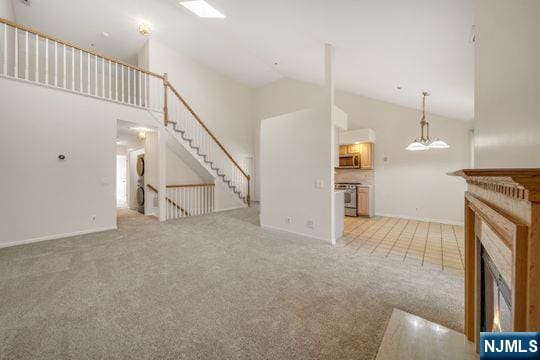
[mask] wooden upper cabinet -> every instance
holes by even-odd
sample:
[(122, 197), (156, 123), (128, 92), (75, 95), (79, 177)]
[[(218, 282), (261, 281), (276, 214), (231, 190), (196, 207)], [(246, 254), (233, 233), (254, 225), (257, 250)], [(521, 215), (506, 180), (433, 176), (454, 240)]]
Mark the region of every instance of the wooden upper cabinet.
[(348, 145), (340, 145), (339, 148), (339, 155), (347, 155), (348, 153)]
[(357, 145), (359, 146), (360, 158), (361, 169), (373, 169), (374, 167), (374, 153), (373, 155), (374, 144), (372, 143), (364, 143)]
[(362, 144), (351, 144), (353, 145), (348, 145), (348, 154), (358, 154), (360, 151), (360, 145)]

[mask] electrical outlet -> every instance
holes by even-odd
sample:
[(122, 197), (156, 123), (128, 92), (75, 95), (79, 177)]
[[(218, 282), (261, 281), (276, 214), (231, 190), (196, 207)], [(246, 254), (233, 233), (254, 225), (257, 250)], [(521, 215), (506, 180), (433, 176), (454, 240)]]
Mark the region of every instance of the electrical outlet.
[(310, 228), (311, 229), (312, 229), (314, 228), (314, 224), (313, 220), (307, 220), (306, 223), (306, 227)]
[(287, 217), (286, 220), (287, 223), (290, 224), (292, 223), (292, 217)]

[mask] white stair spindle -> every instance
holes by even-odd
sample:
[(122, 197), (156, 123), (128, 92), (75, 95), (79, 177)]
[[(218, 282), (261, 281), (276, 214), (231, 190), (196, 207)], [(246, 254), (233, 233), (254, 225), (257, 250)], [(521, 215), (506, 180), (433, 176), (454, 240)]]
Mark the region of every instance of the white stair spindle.
[(90, 72), (91, 67), (90, 60), (91, 60), (90, 53), (87, 53), (87, 94), (90, 94), (91, 92), (91, 70)]
[(122, 102), (125, 102), (124, 84), (124, 65), (121, 65), (122, 72), (121, 76), (122, 76), (121, 80), (122, 84), (122, 90), (121, 88), (122, 98)]
[(37, 82), (39, 82), (39, 37), (36, 33), (35, 38), (35, 80)]
[(142, 106), (142, 75), (141, 71), (138, 71), (138, 84), (139, 88), (138, 95), (138, 105), (141, 106)]
[(58, 44), (55, 40), (54, 45), (54, 56), (55, 60), (54, 67), (54, 86), (57, 87), (58, 85)]
[(131, 86), (130, 82), (131, 74), (131, 68), (127, 67), (127, 101), (130, 105), (131, 103), (131, 97), (130, 90)]
[(79, 50), (79, 92), (83, 93), (83, 54), (82, 50)]
[(71, 88), (72, 91), (75, 91), (75, 48), (71, 47)]
[(28, 80), (29, 78), (29, 35), (28, 31), (25, 31), (25, 69), (24, 76), (25, 80)]
[(3, 39), (4, 39), (3, 44), (3, 74), (6, 75), (7, 75), (7, 33), (8, 29), (7, 24), (4, 24), (4, 28)]
[(63, 88), (67, 88), (66, 70), (66, 46), (67, 45), (63, 44)]
[(111, 76), (112, 71), (111, 66), (111, 62), (109, 59), (108, 64), (108, 99), (112, 99), (112, 92), (111, 83), (112, 85)]
[(49, 58), (48, 54), (49, 50), (49, 45), (48, 38), (45, 38), (45, 84), (49, 85)]
[(101, 70), (102, 72), (101, 97), (105, 98), (105, 67), (104, 69), (105, 59), (103, 58), (101, 58)]
[(118, 101), (118, 63), (115, 63), (115, 101)]
[(97, 55), (94, 55), (94, 96), (97, 96), (98, 94), (98, 60)]
[(19, 77), (18, 64), (19, 60), (18, 59), (18, 55), (19, 49), (18, 51), (19, 46), (18, 35), (18, 30), (19, 29), (15, 28), (15, 48), (14, 67), (14, 77), (18, 78)]

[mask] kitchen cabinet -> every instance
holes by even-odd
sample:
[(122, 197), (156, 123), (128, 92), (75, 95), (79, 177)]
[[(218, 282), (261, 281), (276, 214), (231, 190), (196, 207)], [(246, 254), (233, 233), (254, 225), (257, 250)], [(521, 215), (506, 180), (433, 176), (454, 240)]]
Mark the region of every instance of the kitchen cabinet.
[(357, 186), (357, 212), (359, 216), (365, 216), (372, 217), (374, 214), (374, 194), (372, 186)]
[(339, 148), (339, 155), (347, 155), (348, 153), (348, 145), (340, 145)]
[(363, 144), (358, 144), (359, 148), (361, 169), (373, 169), (374, 167), (374, 158), (373, 154), (374, 144), (372, 143), (361, 143)]
[(360, 145), (362, 144), (354, 144), (350, 145), (347, 145), (347, 148), (348, 154), (358, 154), (360, 151)]

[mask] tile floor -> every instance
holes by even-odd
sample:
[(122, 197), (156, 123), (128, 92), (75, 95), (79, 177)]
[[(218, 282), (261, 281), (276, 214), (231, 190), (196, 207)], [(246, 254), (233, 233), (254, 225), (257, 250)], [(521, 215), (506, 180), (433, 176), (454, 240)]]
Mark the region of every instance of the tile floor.
[(372, 218), (354, 217), (345, 217), (344, 237), (337, 243), (355, 252), (359, 251), (404, 262), (442, 271), (463, 274), (463, 266), (464, 228), (460, 226), (395, 218), (377, 216)]

